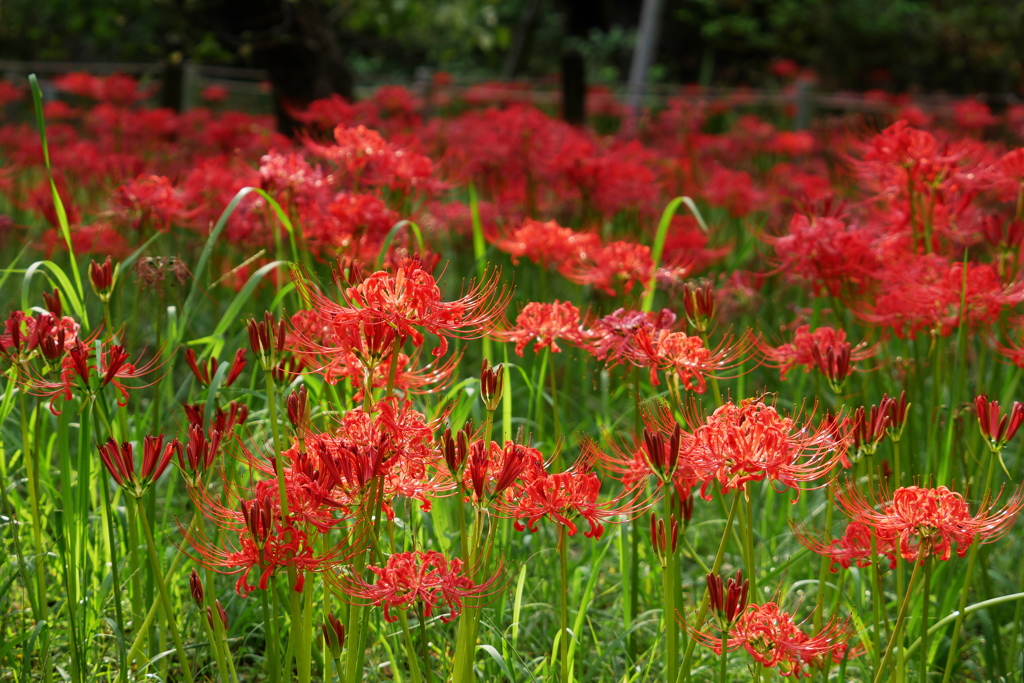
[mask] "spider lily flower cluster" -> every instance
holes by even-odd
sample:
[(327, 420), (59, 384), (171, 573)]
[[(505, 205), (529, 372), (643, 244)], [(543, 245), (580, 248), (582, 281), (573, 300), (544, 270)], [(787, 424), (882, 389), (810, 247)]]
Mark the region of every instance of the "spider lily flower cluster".
[[(523, 103), (486, 108), (472, 91), (443, 118), (425, 116), (417, 95), (389, 87), (356, 104), (329, 97), (291, 115), (304, 127), (296, 142), (272, 133), (264, 118), (200, 107), (181, 115), (141, 107), (145, 94), (131, 79), (77, 75), (55, 82), (69, 100), (48, 103), (50, 168), (18, 124), (0, 124), (0, 196), (0, 252), (10, 259), (0, 288), (24, 275), (0, 331), (0, 472), (4, 477), (1, 547), (13, 558), (0, 573), (0, 676), (221, 681), (498, 680), (617, 681), (643, 670), (668, 683), (774, 676), (853, 680), (962, 679), (966, 660), (993, 680), (1013, 674), (1024, 630), (1005, 622), (1020, 582), (1018, 517), (1024, 505), (1015, 439), (1024, 419), (1020, 398), (1024, 151), (999, 146), (1024, 135), (1022, 108), (978, 119), (1000, 126), (1000, 144), (916, 116), (865, 136), (849, 126), (791, 132), (751, 114), (728, 118), (694, 93), (650, 114), (631, 140), (564, 125)], [(681, 193), (693, 199), (701, 215), (659, 215)], [(29, 263), (6, 248), (17, 241), (41, 257)], [(816, 151), (828, 148), (847, 163), (826, 164)], [(973, 623), (986, 610), (985, 639)]]

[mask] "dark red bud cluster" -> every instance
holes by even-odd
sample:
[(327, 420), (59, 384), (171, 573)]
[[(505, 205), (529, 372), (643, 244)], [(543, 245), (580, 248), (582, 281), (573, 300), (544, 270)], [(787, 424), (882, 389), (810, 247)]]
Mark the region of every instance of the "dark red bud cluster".
[(1020, 402), (1014, 402), (1008, 414), (1003, 415), (998, 401), (989, 401), (987, 395), (982, 394), (975, 397), (975, 406), (980, 429), (988, 444), (990, 449), (995, 452), (1001, 451), (1017, 432), (1024, 421), (1024, 405)]
[(326, 618), (325, 621), (321, 624), (325, 645), (334, 660), (340, 659), (345, 640), (345, 627), (333, 613), (329, 613)]
[[(236, 425), (244, 424), (248, 414), (248, 407), (235, 401), (231, 401), (228, 405), (228, 410), (226, 411), (218, 406), (211, 425), (211, 433), (218, 432), (223, 435), (229, 434)], [(205, 403), (196, 403), (194, 404), (182, 404), (190, 425), (205, 426)]]
[(888, 429), (890, 437), (895, 441), (898, 441), (902, 434), (910, 405), (905, 391), (901, 391), (900, 395), (896, 400), (885, 395), (879, 405), (884, 405), (889, 418), (889, 425)]
[(204, 601), (204, 589), (202, 581), (196, 569), (193, 568), (190, 577), (190, 592), (193, 600), (198, 607), (202, 608)]
[[(226, 631), (228, 627), (228, 619), (225, 611), (219, 600), (215, 600), (215, 606), (221, 624), (224, 630)], [(207, 614), (207, 620), (211, 628), (215, 629), (212, 609), (208, 606), (206, 610)]]
[(62, 318), (62, 304), (60, 292), (58, 288), (54, 288), (53, 293), (43, 292), (42, 295), (46, 309), (57, 319)]
[(89, 279), (94, 291), (103, 303), (109, 300), (114, 283), (115, 273), (115, 269), (110, 256), (107, 256), (103, 263), (99, 264), (94, 260), (90, 262), (89, 271)]
[(647, 428), (644, 429), (644, 442), (643, 451), (649, 466), (654, 474), (665, 484), (671, 482), (678, 465), (682, 441), (682, 434), (680, 425), (676, 423), (671, 437), (667, 441), (661, 431), (653, 431)]
[(283, 353), (286, 336), (286, 317), (282, 316), (281, 321), (276, 321), (271, 313), (267, 310), (262, 321), (251, 319), (247, 322), (247, 327), (251, 350), (256, 355), (265, 371), (271, 371), (275, 369)]
[(660, 561), (664, 566), (666, 556), (670, 553), (674, 555), (677, 551), (678, 543), (679, 524), (675, 515), (671, 515), (666, 530), (666, 521), (652, 513), (650, 517), (650, 523), (651, 543)]
[(188, 426), (189, 438), (187, 443), (183, 448), (179, 442), (176, 449), (178, 467), (191, 485), (197, 485), (201, 482), (203, 475), (211, 468), (219, 450), (221, 434), (217, 429), (212, 431), (208, 439), (202, 425), (193, 423)]
[(141, 471), (136, 475), (132, 443), (124, 442), (119, 444), (112, 438), (98, 447), (102, 462), (117, 484), (128, 493), (136, 497), (141, 497), (149, 486), (160, 477), (168, 465), (174, 452), (182, 446), (176, 439), (164, 446), (164, 436), (145, 436), (143, 446), (144, 450)]
[(488, 359), (484, 359), (481, 370), (480, 383), (481, 394), (486, 408), (490, 412), (496, 411), (500, 403), (503, 394), (504, 374), (504, 365), (500, 363), (492, 368)]
[(859, 455), (870, 455), (874, 454), (882, 440), (886, 436), (890, 423), (890, 416), (884, 398), (880, 406), (873, 405), (868, 408), (861, 406), (856, 409), (854, 413), (851, 432), (854, 448)]
[(702, 279), (698, 281), (689, 281), (684, 285), (683, 294), (684, 309), (688, 320), (699, 332), (703, 333), (707, 331), (714, 319), (716, 307), (716, 294), (712, 282), (706, 279)]
[(520, 476), (528, 461), (526, 447), (510, 441), (505, 444), (501, 461), (501, 468), (494, 477), (492, 488), (488, 491), (487, 484), (492, 475), (490, 469), (492, 465), (489, 445), (482, 440), (476, 440), (469, 445), (468, 465), (472, 489), (475, 494), (475, 503), (486, 507), (493, 499), (511, 486)]
[(292, 392), (288, 397), (286, 401), (287, 413), (289, 421), (295, 429), (301, 433), (308, 427), (309, 412), (308, 401), (308, 391), (305, 385), (301, 385), (298, 389)]
[(816, 343), (812, 348), (812, 355), (816, 365), (821, 373), (825, 376), (831, 388), (837, 393), (841, 392), (843, 384), (852, 371), (851, 358), (851, 345), (846, 342), (838, 342), (824, 347)]
[(723, 583), (722, 576), (710, 573), (706, 575), (706, 579), (709, 595), (710, 610), (720, 619), (723, 630), (727, 630), (739, 617), (746, 608), (749, 588), (749, 580), (744, 580), (740, 569), (735, 577)]
[[(194, 349), (187, 349), (185, 353), (186, 362), (196, 379), (205, 386), (210, 384), (211, 380), (215, 375), (219, 367), (218, 359), (213, 355), (206, 363), (199, 364)], [(236, 352), (224, 382), (223, 386), (231, 386), (237, 379), (246, 365), (245, 350), (240, 348)]]
[(469, 457), (471, 437), (473, 426), (469, 420), (464, 427), (456, 432), (453, 436), (450, 428), (446, 428), (441, 437), (442, 454), (450, 476), (457, 482), (461, 482), (464, 470)]
[(273, 513), (271, 500), (267, 496), (260, 499), (246, 500), (240, 501), (241, 512), (247, 528), (254, 542), (262, 549), (272, 532)]

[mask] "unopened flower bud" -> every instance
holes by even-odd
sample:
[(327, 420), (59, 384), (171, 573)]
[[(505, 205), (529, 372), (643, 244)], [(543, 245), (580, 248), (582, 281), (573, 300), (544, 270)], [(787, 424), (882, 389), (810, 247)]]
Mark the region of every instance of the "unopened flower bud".
[[(221, 624), (224, 630), (226, 631), (228, 627), (228, 619), (225, 611), (219, 600), (215, 600), (215, 607)], [(210, 607), (207, 607), (207, 618), (211, 628), (216, 629), (213, 618), (213, 612)]]
[(331, 654), (332, 658), (336, 660), (340, 659), (345, 640), (345, 628), (338, 618), (332, 613), (327, 615), (326, 619), (321, 625), (326, 648)]
[(503, 394), (504, 374), (504, 365), (500, 363), (492, 368), (488, 359), (484, 359), (482, 366), (480, 380), (481, 395), (485, 406), (489, 412), (493, 412), (497, 410)]
[(42, 294), (45, 306), (50, 313), (57, 319), (62, 318), (62, 305), (60, 291), (58, 288), (54, 288), (52, 293), (43, 292)]
[(704, 279), (697, 281), (689, 281), (684, 285), (683, 294), (684, 309), (688, 320), (698, 332), (703, 333), (709, 329), (714, 318), (716, 306), (716, 294), (712, 283), (708, 280)]
[(109, 301), (116, 279), (117, 269), (113, 264), (110, 256), (107, 256), (104, 262), (100, 264), (93, 260), (90, 264), (89, 269), (89, 276), (90, 282), (94, 291), (100, 300), (105, 303)]
[(190, 590), (193, 600), (197, 606), (201, 608), (204, 602), (204, 588), (200, 577), (197, 571), (193, 568), (190, 577)]
[(309, 413), (307, 398), (308, 391), (305, 385), (301, 385), (300, 387), (289, 395), (286, 401), (288, 419), (294, 428), (300, 432), (304, 431), (307, 426)]

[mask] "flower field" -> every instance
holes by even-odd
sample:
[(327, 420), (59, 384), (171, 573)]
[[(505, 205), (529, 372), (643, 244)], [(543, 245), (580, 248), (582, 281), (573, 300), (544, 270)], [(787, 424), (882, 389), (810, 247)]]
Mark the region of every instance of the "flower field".
[(1020, 681), (1024, 668), (1023, 461), (1021, 454), (1024, 281), (1024, 106), (997, 113), (969, 99), (942, 111), (922, 111), (905, 98), (868, 94), (878, 114), (819, 117), (809, 130), (792, 130), (790, 114), (685, 92), (637, 121), (633, 135), (612, 133), (624, 112), (607, 96), (593, 129), (575, 128), (493, 86), (426, 100), (395, 86), (354, 104), (333, 97), (289, 113), (305, 127), (296, 140), (275, 133), (272, 119), (231, 110), (212, 89), (204, 106), (181, 114), (145, 105), (151, 93), (130, 77), (69, 74), (54, 81), (58, 100), (0, 82), (0, 316), (0, 492), (0, 681), (343, 681), (464, 682), (821, 681)]

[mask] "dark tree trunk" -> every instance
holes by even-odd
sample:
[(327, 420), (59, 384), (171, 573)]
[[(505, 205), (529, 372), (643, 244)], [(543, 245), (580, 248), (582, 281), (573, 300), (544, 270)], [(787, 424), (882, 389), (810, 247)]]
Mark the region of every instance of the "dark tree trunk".
[(562, 99), (563, 103), (562, 116), (565, 121), (575, 126), (582, 126), (585, 122), (586, 80), (583, 56), (578, 49), (570, 48), (562, 52), (561, 60), (562, 82)]
[(561, 59), (563, 100), (562, 110), (564, 119), (574, 125), (582, 125), (586, 118), (586, 69), (584, 60), (578, 48), (572, 44), (572, 38), (585, 39), (593, 29), (606, 29), (604, 6), (603, 0), (566, 0), (566, 23), (567, 47), (563, 50)]
[(353, 78), (344, 58), (338, 35), (327, 19), (325, 6), (318, 0), (216, 0), (202, 6), (198, 12), (216, 26), (219, 34), (230, 44), (250, 46), (252, 64), (267, 70), (274, 98), (274, 110), (279, 132), (294, 137), (301, 125), (289, 114), (289, 109), (301, 109), (314, 100), (336, 93), (351, 100), (353, 96)]

